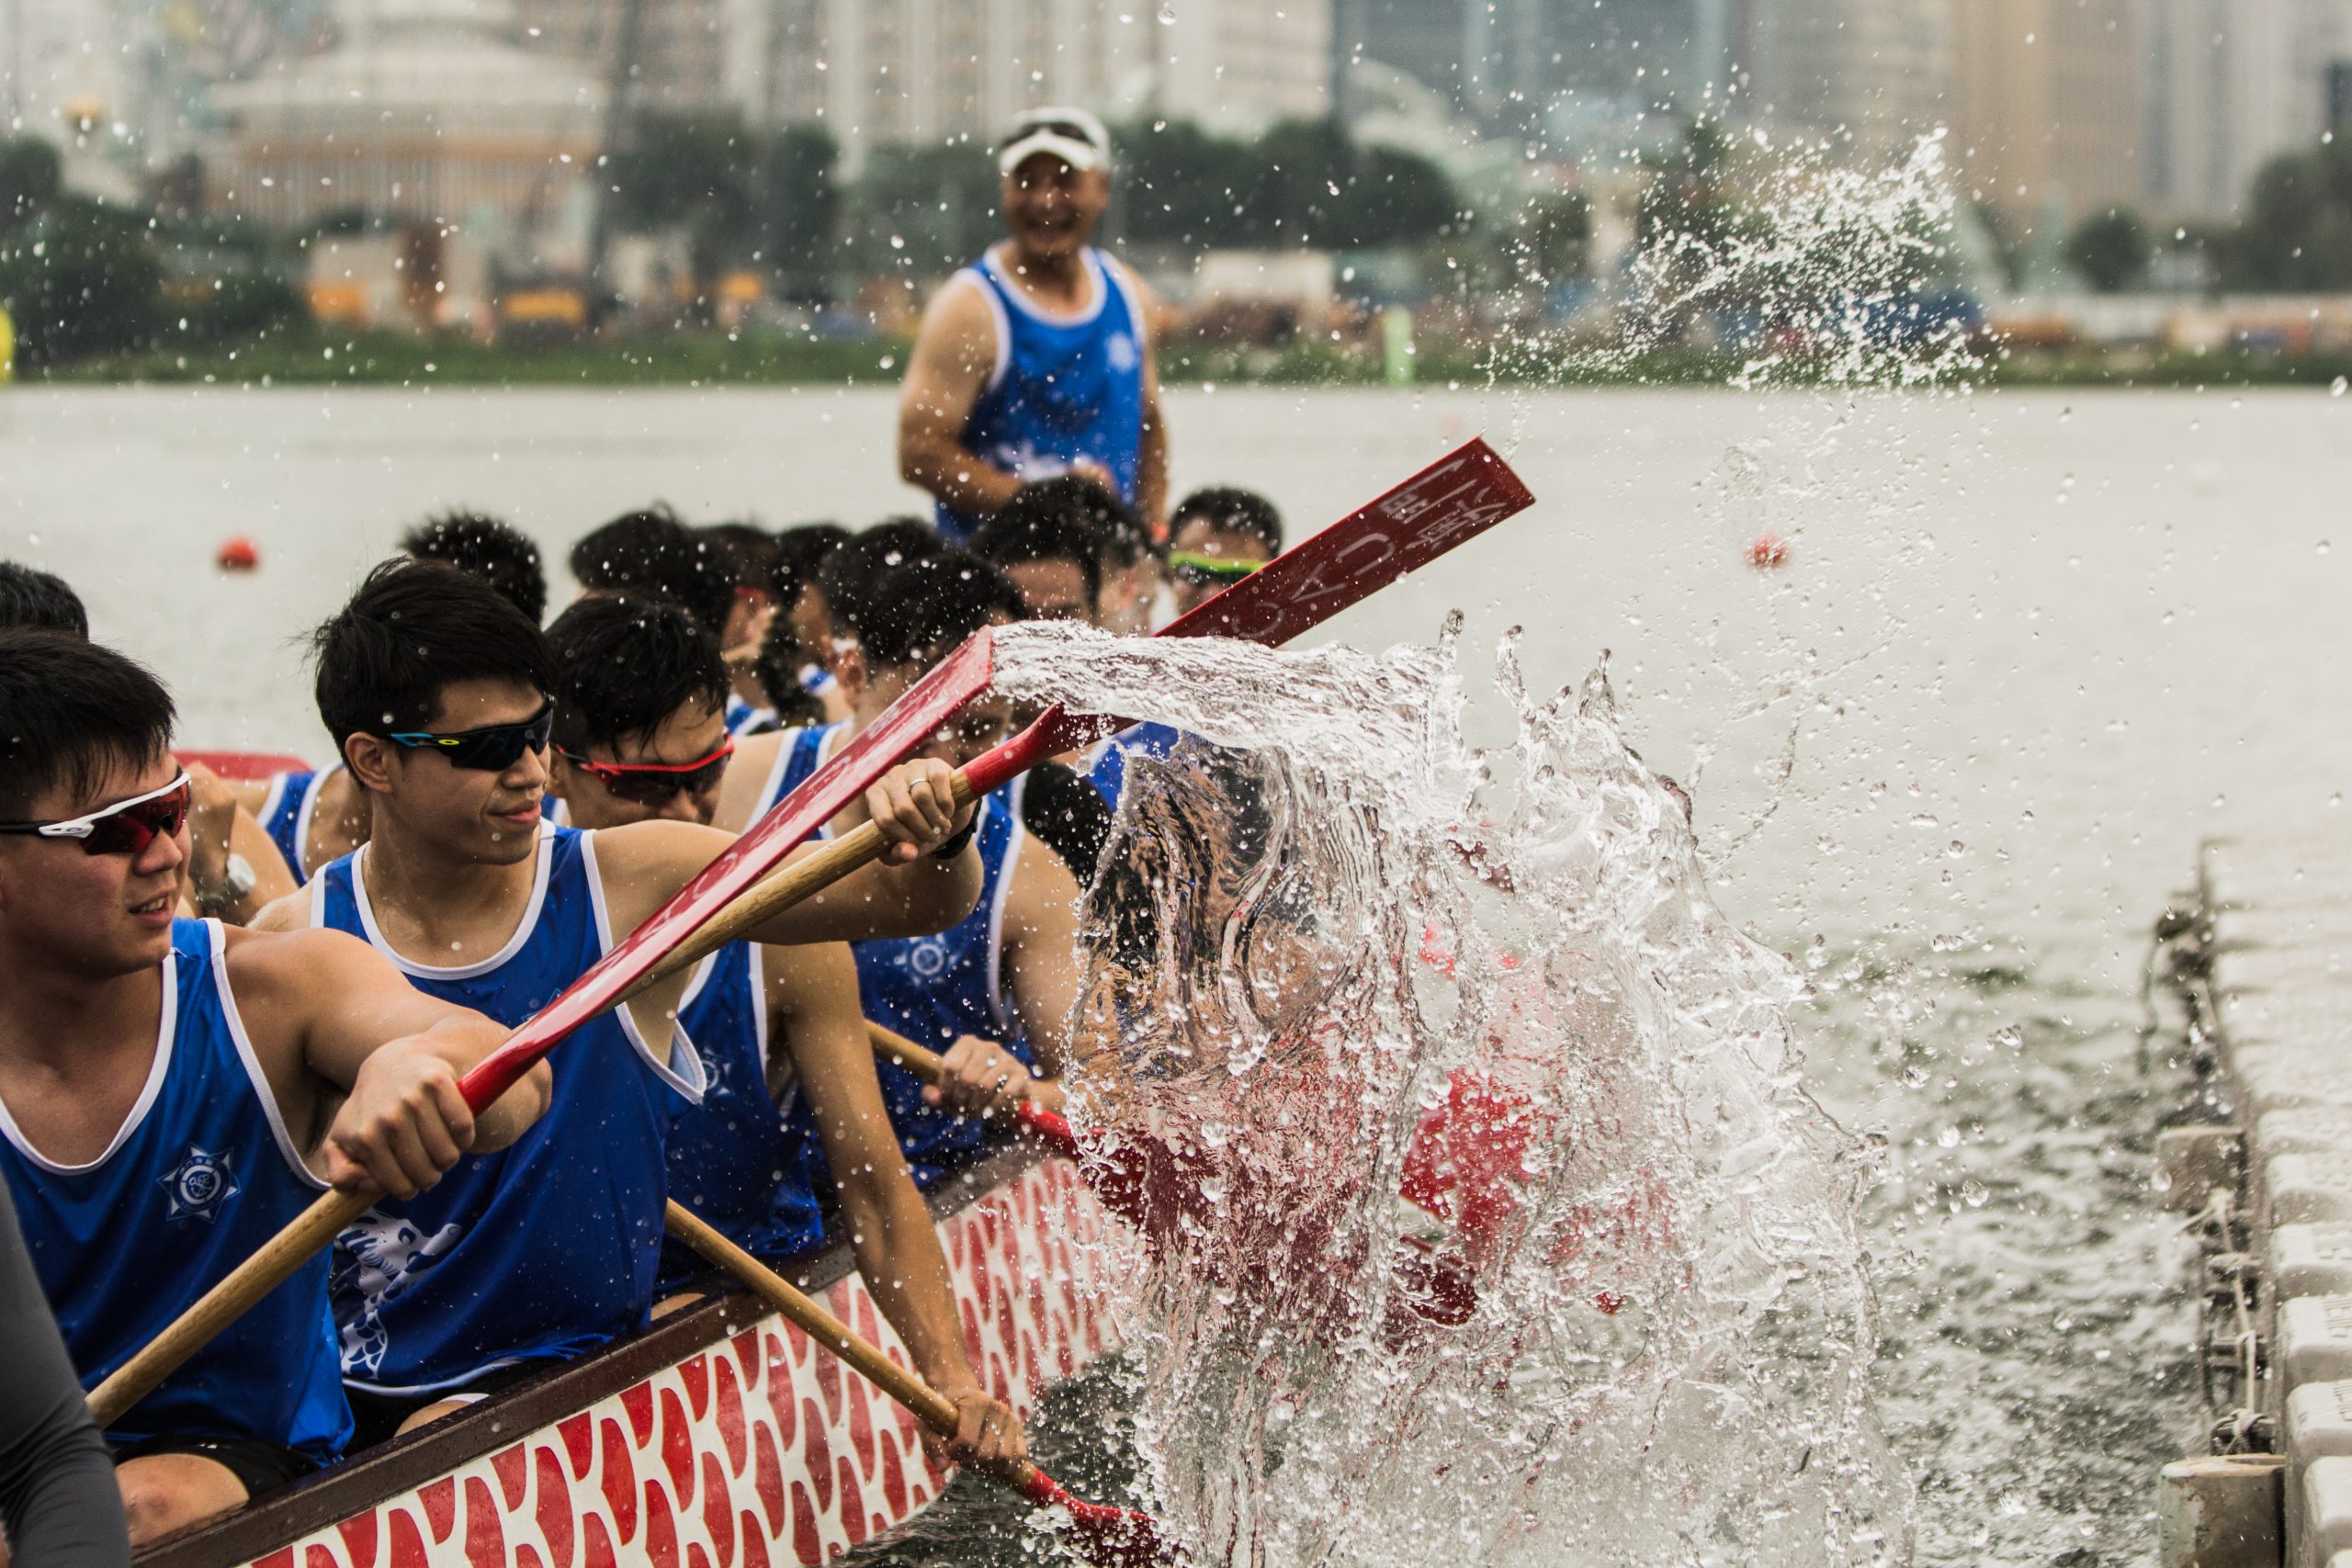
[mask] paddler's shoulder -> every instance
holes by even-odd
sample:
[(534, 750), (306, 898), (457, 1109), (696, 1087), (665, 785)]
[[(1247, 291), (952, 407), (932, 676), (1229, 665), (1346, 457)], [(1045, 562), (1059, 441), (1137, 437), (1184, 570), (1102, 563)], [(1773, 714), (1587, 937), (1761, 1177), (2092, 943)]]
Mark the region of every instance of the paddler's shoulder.
[(995, 311), (987, 288), (975, 266), (960, 269), (935, 291), (924, 310), (918, 333), (917, 351), (947, 354), (967, 361), (992, 362), (995, 352)]
[(740, 738), (721, 783), (718, 801), (712, 821), (725, 830), (740, 832), (747, 826), (775, 769), (781, 749), (798, 734), (797, 728)]
[(269, 903), (240, 932), (231, 928), (234, 935), (241, 936), (249, 933), (282, 933), (312, 930), (314, 893), (307, 885)]

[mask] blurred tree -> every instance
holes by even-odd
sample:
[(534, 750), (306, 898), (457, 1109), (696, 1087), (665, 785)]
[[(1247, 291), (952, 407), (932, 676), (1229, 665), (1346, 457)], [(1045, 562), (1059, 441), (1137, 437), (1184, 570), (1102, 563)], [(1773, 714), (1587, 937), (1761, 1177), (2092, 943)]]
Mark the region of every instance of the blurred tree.
[(2112, 208), (2086, 219), (2075, 228), (2066, 243), (2066, 259), (2097, 293), (2117, 293), (2139, 285), (2146, 278), (2152, 254), (2151, 241), (2138, 216), (2129, 209)]
[(1121, 129), (1113, 141), (1117, 163), (1115, 219), (1118, 235), (1127, 243), (1204, 248), (1231, 243), (1240, 220), (1239, 206), (1253, 188), (1259, 160), (1253, 142), (1218, 136), (1190, 121), (1140, 122)]
[(1516, 214), (1514, 238), (1524, 264), (1539, 280), (1556, 282), (1583, 277), (1589, 270), (1593, 213), (1589, 200), (1579, 192), (1565, 192), (1540, 196), (1521, 208)]
[(999, 175), (989, 150), (967, 141), (938, 146), (903, 146), (877, 149), (869, 159), (855, 189), (853, 248), (858, 265), (871, 271), (903, 270), (925, 278), (949, 271), (975, 258), (1002, 233), (998, 218)]
[(1418, 154), (1383, 145), (1359, 146), (1334, 118), (1278, 121), (1255, 141), (1220, 137), (1186, 121), (1128, 127), (1117, 140), (1121, 237), (1132, 243), (1172, 244), (1188, 248), (1280, 248), (1369, 249), (1419, 243), (1437, 236), (1457, 220), (1460, 202), (1452, 181), (1441, 167)]
[(2352, 288), (2352, 139), (2338, 138), (2314, 151), (2278, 157), (2265, 166), (2253, 183), (2243, 220), (2214, 243), (2221, 286), (2252, 291), (2333, 291)]
[(11, 233), (38, 209), (53, 200), (62, 188), (62, 164), (58, 148), (45, 140), (31, 136), (18, 136), (0, 142), (0, 238)]
[(829, 276), (838, 258), (842, 202), (835, 176), (839, 148), (830, 131), (818, 125), (794, 125), (779, 130), (762, 145), (753, 184), (754, 225), (761, 256), (787, 296), (812, 299), (825, 297)]
[(19, 364), (33, 366), (58, 364), (96, 353), (132, 351), (148, 344), (154, 332), (163, 271), (146, 219), (94, 201), (63, 196), (45, 204), (0, 247), (0, 296), (16, 325)]
[(729, 114), (697, 116), (650, 113), (638, 118), (626, 148), (611, 156), (611, 176), (618, 227), (636, 233), (684, 228), (695, 276), (707, 279), (741, 259), (751, 247), (755, 230), (754, 152), (739, 117)]

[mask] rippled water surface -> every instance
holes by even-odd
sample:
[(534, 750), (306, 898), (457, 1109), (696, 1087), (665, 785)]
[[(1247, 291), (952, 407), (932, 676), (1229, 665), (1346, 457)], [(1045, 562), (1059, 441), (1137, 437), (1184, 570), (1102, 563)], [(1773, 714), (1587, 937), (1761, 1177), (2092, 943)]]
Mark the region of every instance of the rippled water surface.
[[(2136, 1065), (2136, 988), (2146, 926), (2207, 834), (2277, 831), (2337, 807), (2351, 760), (2352, 666), (2343, 657), (2345, 495), (2352, 493), (2352, 401), (2322, 394), (2075, 393), (1828, 400), (1800, 393), (1381, 394), (1216, 390), (1172, 395), (1177, 481), (1261, 487), (1300, 528), (1339, 514), (1468, 433), (1487, 432), (1542, 498), (1539, 508), (1335, 623), (1330, 636), (1366, 649), (1435, 641), (1447, 610), (1464, 610), (1471, 739), (1507, 742), (1510, 714), (1482, 680), (1502, 630), (1524, 626), (1518, 660), (1538, 694), (1580, 682), (1607, 650), (1622, 728), (1649, 765), (1690, 785), (1716, 902), (1812, 985), (1792, 1016), (1808, 1089), (1858, 1137), (1884, 1142), (1862, 1220), (1883, 1341), (1873, 1374), (1880, 1418), (1916, 1482), (1919, 1562), (2130, 1563), (2149, 1558), (2153, 1469), (2192, 1439), (2186, 1308), (2165, 1286), (2165, 1230), (2145, 1180), (2151, 1127), (2178, 1085)], [(867, 519), (910, 503), (889, 477), (888, 396), (807, 391), (589, 393), (40, 391), (0, 395), (0, 550), (64, 572), (89, 598), (96, 631), (164, 669), (181, 696), (187, 734), (209, 743), (324, 750), (289, 643), (406, 525), (451, 502), (503, 512), (558, 547), (624, 505), (662, 496), (691, 515)], [(1124, 1472), (1091, 1425), (1121, 1397), (1101, 1380), (1050, 1407), (1043, 1439), (1054, 1461), (1105, 1486)], [(990, 1501), (972, 1496), (899, 1560), (964, 1561), (975, 1529), (1000, 1520), (1006, 1560), (1024, 1558), (1027, 1540)], [(266, 565), (250, 579), (212, 575), (211, 547), (232, 531), (258, 541)], [(1781, 570), (1751, 569), (1747, 546), (1768, 530), (1790, 543)]]

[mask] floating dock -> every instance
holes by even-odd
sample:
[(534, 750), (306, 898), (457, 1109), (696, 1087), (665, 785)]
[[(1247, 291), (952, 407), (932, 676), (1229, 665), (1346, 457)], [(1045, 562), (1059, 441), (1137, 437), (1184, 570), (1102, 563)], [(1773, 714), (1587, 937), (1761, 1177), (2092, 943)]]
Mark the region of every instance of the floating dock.
[(2166, 1468), (2162, 1501), (2165, 1568), (2352, 1568), (2352, 811), (2312, 824), (2284, 824), (2260, 837), (2209, 843), (2202, 853), (2197, 907), (2159, 925), (2159, 959), (2187, 1007), (2192, 1057), (2205, 1080), (2192, 1119), (2160, 1134), (2158, 1157), (2168, 1206), (2192, 1214), (2199, 1243), (2199, 1367), (2211, 1427), (2208, 1455)]

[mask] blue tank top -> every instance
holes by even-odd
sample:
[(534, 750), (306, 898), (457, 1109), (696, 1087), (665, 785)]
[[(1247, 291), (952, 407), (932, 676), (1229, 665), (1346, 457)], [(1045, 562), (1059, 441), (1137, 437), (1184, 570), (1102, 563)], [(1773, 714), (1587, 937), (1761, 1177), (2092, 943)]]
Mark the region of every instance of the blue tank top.
[(772, 731), (777, 728), (776, 713), (773, 707), (754, 705), (737, 696), (729, 696), (722, 721), (727, 732), (730, 737), (741, 738)]
[(1129, 727), (1103, 742), (1086, 776), (1111, 807), (1116, 808), (1125, 791), (1127, 762), (1131, 755), (1163, 757), (1182, 739), (1182, 732), (1161, 723), (1148, 721)]
[[(699, 968), (680, 1008), (679, 1025), (695, 1043), (708, 1078), (700, 1103), (675, 1102), (666, 1150), (670, 1195), (754, 1256), (774, 1263), (816, 1248), (823, 1237), (808, 1161), (817, 1155), (792, 1111), (797, 1097), (789, 1093), (781, 1108), (767, 1088), (769, 1026), (761, 951), (756, 944), (736, 942), (722, 949)], [(709, 1263), (673, 1238), (665, 1241), (659, 1294), (710, 1270)]]
[(292, 773), (275, 775), (257, 819), (277, 846), (299, 886), (309, 880), (304, 865), (307, 842), (321, 785), (336, 769)]
[[(1035, 1059), (1020, 1032), (1001, 987), (1002, 921), (1015, 863), (1027, 836), (1020, 819), (1023, 780), (981, 801), (977, 838), (985, 874), (977, 908), (962, 922), (945, 931), (922, 937), (854, 943), (865, 1015), (919, 1044), (943, 1053), (965, 1033), (996, 1040), (1029, 1066)], [(876, 1060), (881, 1089), (898, 1138), (919, 1184), (927, 1187), (979, 1154), (985, 1145), (985, 1123), (923, 1104), (921, 1080), (905, 1069)]]
[[(550, 1055), (554, 1088), (548, 1111), (507, 1150), (461, 1160), (435, 1187), (413, 1200), (380, 1201), (336, 1240), (333, 1288), (345, 1382), (371, 1393), (416, 1393), (458, 1386), (491, 1369), (523, 1361), (567, 1359), (646, 1323), (654, 1293), (666, 1192), (663, 1145), (676, 1098), (699, 1096), (705, 1076), (690, 1038), (677, 1031), (666, 1059), (655, 1056), (623, 1008), (588, 1023)], [(491, 959), (458, 969), (420, 966), (394, 952), (379, 932), (365, 891), (364, 849), (323, 867), (312, 885), (312, 922), (362, 936), (396, 963), (420, 990), (517, 1026), (561, 992), (612, 946), (591, 834), (542, 823), (534, 890), (514, 936)]]
[[(143, 1091), (107, 1151), (87, 1165), (62, 1168), (40, 1156), (0, 1105), (0, 1161), (36, 1270), (85, 1386), (93, 1388), (325, 1191), (291, 1141), (226, 982), (223, 937), (216, 921), (175, 921), (172, 952), (164, 962), (164, 1002), (154, 1061)], [(246, 1438), (288, 1446), (323, 1464), (339, 1456), (353, 1429), (338, 1374), (325, 1258), (306, 1264), (197, 1353), (105, 1434), (123, 1445), (158, 1436)]]
[[(835, 749), (842, 726), (840, 722), (827, 725), (801, 727), (783, 731), (776, 756), (752, 818), (754, 822), (773, 809), (783, 798), (806, 781)], [(819, 829), (818, 837), (830, 837), (830, 826)]]
[[(963, 446), (983, 460), (1029, 481), (1066, 472), (1077, 458), (1091, 459), (1110, 472), (1123, 499), (1135, 502), (1139, 474), (1144, 400), (1144, 349), (1148, 337), (1142, 308), (1126, 274), (1099, 251), (1089, 248), (1084, 256), (1093, 287), (1094, 305), (1078, 317), (1046, 316), (1012, 282), (993, 251), (958, 275), (974, 282), (989, 303), (998, 347), (994, 367), (961, 433)], [(937, 526), (949, 540), (963, 543), (978, 522), (941, 503), (936, 506)]]

